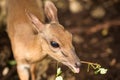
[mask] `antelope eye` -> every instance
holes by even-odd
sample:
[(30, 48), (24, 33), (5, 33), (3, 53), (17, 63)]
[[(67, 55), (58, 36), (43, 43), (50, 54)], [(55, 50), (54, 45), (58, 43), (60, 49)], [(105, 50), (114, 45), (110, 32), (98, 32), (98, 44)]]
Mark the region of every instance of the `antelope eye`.
[(59, 47), (59, 44), (57, 42), (53, 41), (50, 42), (50, 43), (52, 47), (57, 48)]

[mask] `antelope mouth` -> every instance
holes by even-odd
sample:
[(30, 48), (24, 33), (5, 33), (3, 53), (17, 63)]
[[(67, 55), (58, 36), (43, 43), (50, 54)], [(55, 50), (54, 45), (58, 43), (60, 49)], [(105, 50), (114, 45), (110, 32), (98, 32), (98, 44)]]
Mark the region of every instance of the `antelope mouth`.
[(65, 65), (70, 68), (72, 72), (77, 73), (81, 72), (80, 71), (80, 68), (78, 67), (76, 67), (72, 65), (67, 63), (62, 63)]
[(78, 73), (80, 72), (80, 68), (77, 68), (73, 66), (68, 65), (68, 67), (73, 71), (71, 72)]

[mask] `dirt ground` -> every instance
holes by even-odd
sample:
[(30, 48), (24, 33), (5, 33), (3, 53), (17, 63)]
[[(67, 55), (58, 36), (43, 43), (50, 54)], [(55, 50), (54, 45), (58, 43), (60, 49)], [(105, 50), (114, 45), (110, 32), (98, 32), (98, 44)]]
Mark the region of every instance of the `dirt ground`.
[[(66, 29), (70, 31), (73, 35), (73, 42), (76, 49), (77, 54), (82, 61), (87, 61), (101, 64), (101, 66), (108, 69), (107, 73), (103, 75), (98, 74), (94, 74), (94, 70), (92, 69), (91, 68), (89, 72), (87, 72), (87, 66), (86, 64), (82, 64), (80, 68), (80, 73), (76, 74), (72, 73), (70, 69), (69, 68), (61, 64), (58, 65), (62, 68), (62, 75), (64, 78), (64, 80), (120, 80), (120, 32), (120, 1), (118, 0), (113, 0), (113, 2), (102, 0), (95, 0), (97, 1), (91, 0), (87, 0), (92, 2), (85, 2), (82, 0), (78, 0), (78, 3), (86, 4), (87, 5), (91, 3), (92, 5), (89, 9), (84, 6), (82, 11), (80, 8), (81, 11), (75, 12), (70, 9), (69, 10), (70, 3), (69, 5), (70, 2), (62, 0), (58, 2), (56, 1), (58, 0), (53, 0), (56, 5), (58, 9), (58, 15), (60, 23), (65, 26)], [(16, 65), (10, 63), (11, 60), (14, 60), (12, 53), (12, 52), (9, 39), (6, 32), (5, 31), (6, 23), (1, 23), (0, 26), (0, 80), (19, 80), (16, 69)], [(48, 57), (40, 63), (39, 64), (39, 70), (36, 71), (37, 75), (39, 76), (38, 79), (45, 80), (54, 80), (54, 79), (56, 72), (57, 67), (56, 69), (57, 62), (49, 57)], [(102, 8), (97, 11), (97, 6), (102, 7)], [(107, 3), (107, 7), (103, 4)], [(61, 8), (61, 4), (62, 2), (62, 6)]]

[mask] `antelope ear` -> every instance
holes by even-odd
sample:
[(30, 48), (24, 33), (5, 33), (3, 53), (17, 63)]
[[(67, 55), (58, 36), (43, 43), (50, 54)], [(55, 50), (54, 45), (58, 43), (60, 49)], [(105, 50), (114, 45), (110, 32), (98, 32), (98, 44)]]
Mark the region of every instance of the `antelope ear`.
[(53, 21), (58, 22), (57, 11), (57, 9), (54, 4), (50, 1), (46, 1), (45, 4), (45, 13), (49, 21)]
[(37, 33), (42, 31), (44, 27), (44, 25), (34, 14), (27, 12), (26, 13), (28, 18), (31, 22), (32, 23), (34, 28), (37, 32)]

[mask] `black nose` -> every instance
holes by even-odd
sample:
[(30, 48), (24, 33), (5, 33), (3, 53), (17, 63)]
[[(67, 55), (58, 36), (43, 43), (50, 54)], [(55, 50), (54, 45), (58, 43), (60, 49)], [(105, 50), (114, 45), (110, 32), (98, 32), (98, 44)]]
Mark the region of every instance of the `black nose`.
[(75, 65), (76, 68), (79, 68), (81, 64), (80, 62), (76, 62)]

